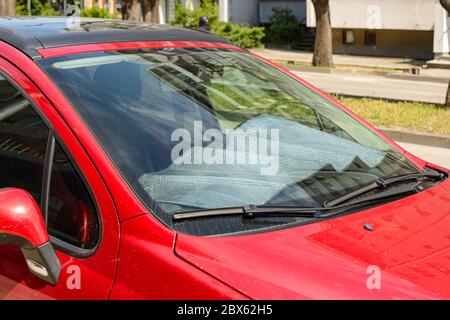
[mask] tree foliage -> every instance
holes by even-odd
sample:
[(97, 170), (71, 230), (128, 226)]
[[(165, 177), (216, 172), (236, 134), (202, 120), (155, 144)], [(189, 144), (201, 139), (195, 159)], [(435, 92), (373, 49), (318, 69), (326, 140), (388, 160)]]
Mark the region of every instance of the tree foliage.
[(299, 24), (297, 19), (290, 8), (272, 8), (272, 14), (270, 17), (270, 22), (268, 38), (273, 43), (292, 43), (292, 42), (300, 32)]
[(199, 25), (199, 21), (200, 17), (204, 16), (208, 17), (209, 22), (212, 27), (218, 22), (218, 9), (217, 5), (215, 1), (209, 0), (203, 1), (200, 6), (200, 7), (194, 10), (189, 10), (186, 6), (182, 4), (180, 0), (177, 0), (175, 7), (175, 16), (171, 23), (175, 25), (178, 25), (189, 28), (197, 28)]
[(236, 45), (245, 48), (263, 47), (262, 40), (265, 36), (264, 28), (260, 27), (254, 27), (243, 25), (235, 24), (228, 22), (219, 22), (218, 15), (218, 8), (216, 2), (212, 0), (204, 0), (199, 8), (192, 10), (187, 9), (180, 1), (177, 1), (175, 8), (175, 18), (171, 22), (172, 24), (190, 28), (197, 28), (199, 25), (199, 21), (200, 17), (204, 16), (208, 17), (212, 32), (217, 35), (225, 38)]
[[(47, 0), (31, 0), (31, 15), (48, 16), (59, 16), (60, 12), (56, 10), (50, 5), (49, 5)], [(19, 15), (28, 15), (27, 2), (27, 0), (17, 0), (16, 3), (16, 14)]]
[(101, 18), (109, 19), (113, 19), (117, 18), (117, 15), (115, 14), (110, 14), (107, 10), (94, 6), (90, 8), (86, 8), (81, 11), (81, 15), (84, 17)]
[(232, 43), (242, 48), (259, 48), (264, 46), (263, 39), (265, 36), (264, 27), (251, 27), (249, 26), (223, 22), (219, 22), (212, 26), (213, 33), (227, 39)]

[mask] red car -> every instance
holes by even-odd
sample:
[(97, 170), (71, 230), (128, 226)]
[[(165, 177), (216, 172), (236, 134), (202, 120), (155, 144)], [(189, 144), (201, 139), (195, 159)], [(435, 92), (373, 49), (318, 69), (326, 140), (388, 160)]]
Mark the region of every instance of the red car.
[(274, 65), (211, 34), (168, 26), (137, 24), (121, 21), (50, 18), (3, 18), (0, 25), (0, 298), (12, 299), (450, 299), (450, 171), (414, 157), (355, 114), (303, 80)]

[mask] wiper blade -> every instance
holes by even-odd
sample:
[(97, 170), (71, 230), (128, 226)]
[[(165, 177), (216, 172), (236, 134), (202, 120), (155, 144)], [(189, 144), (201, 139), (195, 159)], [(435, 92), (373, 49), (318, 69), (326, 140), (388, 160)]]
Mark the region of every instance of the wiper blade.
[(246, 205), (248, 206), (200, 210), (182, 212), (173, 214), (173, 221), (176, 222), (191, 219), (211, 217), (240, 215), (247, 219), (255, 218), (261, 216), (267, 217), (268, 216), (276, 217), (283, 216), (288, 216), (312, 218), (320, 218), (320, 213), (324, 208), (303, 207), (287, 206), (266, 206)]
[(379, 179), (369, 185), (327, 202), (325, 202), (323, 207), (304, 207), (288, 206), (248, 205), (240, 207), (234, 207), (188, 211), (175, 213), (172, 218), (174, 222), (177, 222), (192, 219), (226, 216), (241, 216), (246, 219), (252, 219), (258, 217), (287, 217), (323, 218), (327, 218), (338, 213), (342, 209), (347, 209), (359, 204), (397, 195), (405, 194), (414, 190), (410, 188), (398, 190), (391, 192), (380, 197), (376, 195), (346, 204), (343, 203), (365, 193), (378, 189), (382, 190), (390, 186), (401, 182), (426, 179), (437, 180), (445, 179), (445, 175), (441, 173), (424, 173), (422, 174), (412, 174), (395, 177), (384, 180)]
[[(324, 203), (324, 208), (333, 208), (354, 198), (360, 196), (364, 194), (378, 189), (381, 190), (385, 189), (390, 186), (403, 182), (412, 181), (417, 181), (427, 179), (435, 180), (440, 182), (445, 177), (443, 173), (433, 172), (434, 173), (425, 173), (411, 174), (394, 177), (386, 179), (382, 179), (380, 178), (368, 185), (343, 195), (339, 197)], [(405, 193), (403, 189), (401, 193)]]

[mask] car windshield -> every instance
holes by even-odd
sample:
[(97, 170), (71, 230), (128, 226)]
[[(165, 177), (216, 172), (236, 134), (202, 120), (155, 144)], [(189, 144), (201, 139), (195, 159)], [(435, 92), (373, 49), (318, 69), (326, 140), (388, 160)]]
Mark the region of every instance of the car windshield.
[(417, 168), (383, 139), (330, 101), (290, 76), (247, 52), (234, 50), (166, 48), (86, 53), (39, 60), (40, 64), (59, 86), (95, 135), (99, 142), (128, 183), (151, 212), (167, 225), (178, 231), (198, 235), (212, 235), (246, 231), (302, 222), (306, 217), (264, 217), (246, 220), (238, 216), (212, 217), (176, 222), (171, 217), (179, 212), (250, 205), (320, 207), (325, 202), (381, 179), (418, 172)]

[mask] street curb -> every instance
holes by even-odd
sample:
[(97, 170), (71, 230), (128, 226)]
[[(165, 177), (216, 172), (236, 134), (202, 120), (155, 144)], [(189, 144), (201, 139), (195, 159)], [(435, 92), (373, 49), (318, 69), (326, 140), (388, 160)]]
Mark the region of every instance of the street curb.
[(442, 107), (446, 106), (445, 105), (445, 101), (433, 101), (428, 101), (409, 99), (402, 99), (388, 98), (381, 96), (372, 95), (370, 96), (361, 94), (361, 95), (356, 94), (340, 93), (332, 91), (327, 91), (328, 94), (342, 97), (357, 98), (359, 99), (364, 98), (374, 99), (397, 103), (400, 102), (415, 102), (425, 104), (434, 105)]
[[(359, 69), (355, 70), (349, 69), (350, 70), (332, 68), (300, 66), (296, 66), (288, 63), (288, 61), (280, 60), (269, 60), (274, 63), (279, 64), (289, 70), (297, 71), (302, 72), (309, 72), (341, 74), (373, 75), (378, 76), (389, 78), (409, 80), (422, 82), (449, 83), (450, 78), (440, 77), (427, 76), (407, 74), (402, 72), (400, 69), (398, 73), (392, 72), (381, 71), (373, 70), (364, 70), (364, 66)], [(359, 68), (359, 66), (355, 66), (355, 68)], [(342, 67), (346, 67), (343, 64)]]
[(439, 77), (425, 76), (405, 74), (389, 73), (384, 74), (385, 78), (390, 78), (408, 80), (417, 81), (434, 82), (439, 83), (448, 84), (450, 80), (450, 76), (449, 79)]
[(393, 140), (406, 143), (410, 143), (429, 146), (433, 147), (444, 148), (450, 148), (450, 136), (438, 135), (431, 134), (425, 133), (421, 133), (404, 130), (400, 130), (384, 128), (379, 128), (383, 133)]

